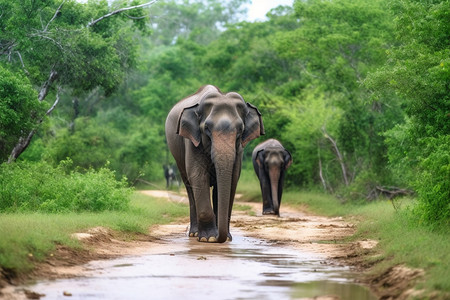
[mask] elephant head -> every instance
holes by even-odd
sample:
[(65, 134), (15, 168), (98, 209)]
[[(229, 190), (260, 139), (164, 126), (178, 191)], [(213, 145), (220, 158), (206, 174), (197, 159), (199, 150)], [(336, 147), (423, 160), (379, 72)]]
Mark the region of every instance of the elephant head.
[[(285, 171), (292, 163), (292, 156), (286, 149), (281, 146), (278, 141), (270, 140), (262, 144), (264, 146), (257, 149), (254, 161), (257, 165), (256, 170), (262, 186), (263, 192), (263, 199), (272, 203), (273, 211), (266, 208), (264, 211), (265, 214), (274, 214), (279, 215), (279, 209), (281, 198)], [(268, 192), (270, 189), (270, 198)]]
[[(225, 94), (216, 89), (212, 89), (206, 93), (194, 104), (183, 109), (178, 118), (177, 134), (190, 140), (196, 148), (200, 149), (209, 156), (212, 164), (211, 171), (212, 184), (216, 184), (217, 191), (217, 206), (216, 213), (218, 232), (217, 242), (225, 242), (229, 233), (229, 220), (231, 213), (231, 208), (237, 183), (239, 177), (242, 157), (242, 149), (248, 142), (265, 133), (260, 113), (257, 108), (246, 102), (239, 94), (232, 92)], [(209, 166), (201, 166), (207, 168)]]

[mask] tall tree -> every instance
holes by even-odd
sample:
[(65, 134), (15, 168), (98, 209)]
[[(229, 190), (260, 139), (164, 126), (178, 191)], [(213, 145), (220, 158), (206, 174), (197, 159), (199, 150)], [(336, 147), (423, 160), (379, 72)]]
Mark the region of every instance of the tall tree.
[[(0, 19), (0, 61), (11, 70), (22, 73), (28, 77), (33, 85), (40, 87), (36, 101), (44, 102), (50, 93), (54, 99), (52, 108), (56, 107), (60, 98), (60, 94), (63, 90), (76, 95), (97, 87), (101, 88), (108, 94), (119, 85), (127, 71), (135, 65), (136, 53), (136, 44), (133, 40), (133, 32), (142, 27), (143, 19), (132, 17), (144, 15), (143, 8), (157, 2), (155, 0), (141, 4), (129, 5), (128, 1), (114, 1), (110, 7), (106, 1), (96, 0), (84, 4), (73, 0), (56, 0), (16, 1), (0, 0), (2, 15)], [(34, 129), (20, 137), (9, 158), (10, 162), (15, 160), (28, 146), (35, 132)], [(38, 124), (45, 117), (41, 115), (36, 117)], [(117, 16), (120, 13), (131, 10), (130, 14)]]

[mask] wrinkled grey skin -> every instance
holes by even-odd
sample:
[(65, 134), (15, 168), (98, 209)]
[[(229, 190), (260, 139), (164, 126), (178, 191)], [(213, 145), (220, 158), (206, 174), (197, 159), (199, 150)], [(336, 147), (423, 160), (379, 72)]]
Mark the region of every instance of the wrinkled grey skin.
[[(243, 147), (250, 141), (265, 133), (259, 111), (253, 106), (245, 102), (239, 94), (232, 92), (224, 94), (214, 86), (208, 85), (199, 89), (195, 94), (180, 101), (170, 111), (165, 124), (166, 137), (169, 149), (174, 157), (187, 191), (190, 205), (190, 224), (189, 235), (198, 237), (198, 241), (222, 243), (231, 238), (229, 231), (229, 224), (237, 183), (240, 175)], [(211, 207), (210, 187), (213, 187), (213, 204)]]
[(279, 210), (281, 202), (285, 173), (287, 169), (292, 163), (292, 158), (290, 153), (284, 148), (280, 142), (274, 139), (270, 139), (257, 145), (252, 153), (252, 159), (255, 172), (260, 182), (261, 190), (263, 201), (263, 214), (270, 214), (279, 215)]

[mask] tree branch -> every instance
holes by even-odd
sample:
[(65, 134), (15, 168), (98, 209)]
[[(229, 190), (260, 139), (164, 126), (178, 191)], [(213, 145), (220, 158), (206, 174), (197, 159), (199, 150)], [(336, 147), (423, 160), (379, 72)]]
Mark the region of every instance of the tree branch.
[(58, 74), (53, 68), (50, 73), (49, 78), (44, 83), (41, 88), (38, 96), (38, 100), (41, 102), (44, 100), (47, 95), (52, 84), (57, 78)]
[(29, 73), (25, 66), (21, 55), (19, 51), (16, 51), (17, 54), (19, 58), (22, 65), (22, 67), (24, 71), (28, 76), (29, 74)]
[[(34, 33), (29, 35), (32, 37), (38, 37), (52, 41), (55, 45), (57, 45), (63, 52), (64, 50), (64, 49), (63, 45), (54, 39), (44, 34), (38, 33)], [(47, 33), (43, 31), (42, 33)]]
[(122, 8), (109, 13), (99, 18), (88, 23), (87, 27), (91, 27), (102, 20), (119, 13), (130, 10), (147, 6), (151, 5), (157, 2), (157, 0), (155, 0), (142, 4), (134, 6)]
[(54, 18), (55, 20), (62, 7), (66, 1), (67, 0), (63, 0), (63, 1), (55, 12), (55, 13), (50, 21), (48, 22), (43, 31), (46, 32), (50, 23), (54, 21)]
[(133, 20), (138, 20), (146, 18), (146, 16), (136, 17), (135, 17), (125, 14), (126, 17)]
[[(46, 114), (47, 116), (51, 114), (51, 113), (55, 108), (57, 104), (58, 104), (60, 99), (59, 94), (59, 93), (61, 89), (59, 85), (57, 89), (58, 90), (56, 96), (56, 98), (52, 106), (47, 110)], [(40, 124), (42, 121), (41, 119)]]

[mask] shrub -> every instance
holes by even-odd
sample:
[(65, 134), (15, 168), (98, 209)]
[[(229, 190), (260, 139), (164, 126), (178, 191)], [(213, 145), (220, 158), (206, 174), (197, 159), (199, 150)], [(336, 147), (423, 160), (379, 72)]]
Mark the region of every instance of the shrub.
[(127, 187), (126, 178), (119, 181), (115, 180), (114, 172), (106, 168), (101, 168), (97, 171), (90, 169), (85, 174), (76, 171), (66, 172), (71, 163), (70, 159), (62, 162), (55, 168), (43, 162), (34, 163), (24, 162), (0, 165), (0, 212), (38, 211), (51, 213), (66, 212), (80, 212), (85, 211), (96, 212), (108, 210), (124, 210), (128, 208), (132, 189)]
[(450, 139), (450, 135), (444, 135), (437, 138), (427, 138), (427, 146), (423, 151), (423, 157), (420, 166), (421, 171), (418, 175), (415, 185), (419, 198), (419, 204), (415, 211), (419, 216), (422, 222), (434, 225), (444, 223), (450, 224)]

